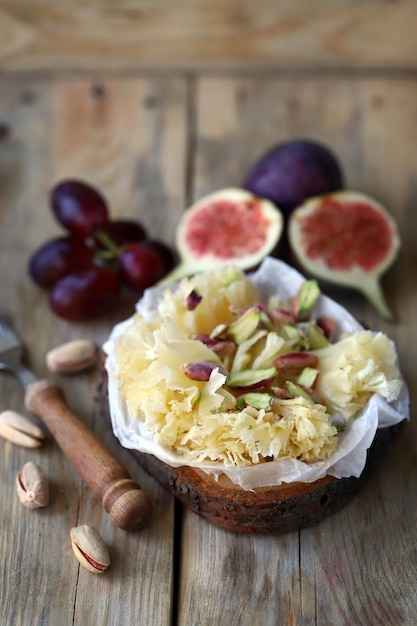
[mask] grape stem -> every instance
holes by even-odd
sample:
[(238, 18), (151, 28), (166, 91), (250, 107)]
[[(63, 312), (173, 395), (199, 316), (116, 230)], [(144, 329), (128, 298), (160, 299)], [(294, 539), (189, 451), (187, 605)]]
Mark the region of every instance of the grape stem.
[(111, 239), (108, 234), (103, 231), (97, 231), (95, 235), (99, 242), (107, 248), (104, 250), (97, 250), (96, 253), (97, 258), (104, 260), (111, 260), (118, 259), (120, 255), (120, 249)]

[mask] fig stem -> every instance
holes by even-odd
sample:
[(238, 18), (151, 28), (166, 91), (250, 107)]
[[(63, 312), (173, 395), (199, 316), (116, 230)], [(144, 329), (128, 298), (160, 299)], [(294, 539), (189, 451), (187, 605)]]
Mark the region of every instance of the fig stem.
[(369, 301), (375, 308), (383, 319), (392, 319), (393, 314), (386, 301), (385, 297), (379, 281), (376, 277), (375, 279), (369, 280), (356, 286), (362, 291)]
[(164, 286), (174, 282), (178, 281), (183, 278), (191, 275), (196, 273), (201, 270), (195, 266), (188, 264), (184, 262), (180, 262), (176, 267), (159, 281), (157, 282), (158, 286)]

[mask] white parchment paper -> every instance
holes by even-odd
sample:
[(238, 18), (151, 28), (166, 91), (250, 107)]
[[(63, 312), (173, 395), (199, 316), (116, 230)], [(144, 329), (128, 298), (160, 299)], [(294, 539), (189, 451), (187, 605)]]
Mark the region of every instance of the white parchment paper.
[[(220, 463), (205, 464), (194, 462), (156, 443), (149, 434), (140, 420), (131, 417), (119, 392), (117, 378), (117, 367), (114, 352), (118, 337), (130, 320), (127, 320), (115, 326), (103, 349), (107, 356), (106, 365), (109, 381), (109, 403), (112, 427), (115, 435), (123, 447), (152, 454), (169, 465), (175, 467), (186, 465), (196, 467), (210, 474), (217, 476), (224, 473), (236, 484), (247, 490), (263, 486), (271, 486), (292, 482), (313, 482), (328, 474), (338, 478), (353, 476), (359, 477), (365, 466), (367, 451), (373, 440), (377, 429), (391, 426), (409, 417), (409, 394), (405, 381), (399, 398), (390, 405), (381, 396), (373, 395), (366, 407), (345, 432), (339, 435), (339, 444), (336, 450), (328, 459), (309, 464), (295, 459), (284, 459), (247, 467), (227, 467)], [(277, 293), (285, 299), (293, 296), (305, 278), (295, 270), (277, 259), (267, 258), (256, 272), (251, 275), (251, 279), (265, 298)], [(345, 309), (323, 294), (314, 312), (315, 315), (329, 315), (337, 321), (339, 332), (352, 332), (363, 328)], [(135, 309), (150, 320), (155, 315), (157, 304), (163, 292), (161, 288), (155, 287), (146, 291)]]

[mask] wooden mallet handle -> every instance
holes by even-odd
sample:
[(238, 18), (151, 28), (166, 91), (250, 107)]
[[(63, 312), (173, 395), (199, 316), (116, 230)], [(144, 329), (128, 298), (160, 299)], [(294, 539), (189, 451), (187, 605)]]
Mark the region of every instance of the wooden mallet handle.
[(152, 504), (149, 497), (129, 475), (127, 471), (100, 440), (96, 436), (70, 409), (65, 399), (62, 389), (53, 383), (46, 380), (40, 380), (28, 386), (25, 397), (26, 408), (39, 417), (48, 428), (65, 454), (93, 494), (102, 501), (103, 506), (117, 526), (125, 530), (133, 531), (142, 528), (148, 522), (152, 512)]

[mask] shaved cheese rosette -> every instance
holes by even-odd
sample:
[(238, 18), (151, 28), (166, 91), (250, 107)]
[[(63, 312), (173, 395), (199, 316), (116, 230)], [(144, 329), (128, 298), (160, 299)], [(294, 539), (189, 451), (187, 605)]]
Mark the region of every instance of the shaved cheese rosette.
[(374, 393), (378, 393), (389, 402), (393, 402), (398, 398), (403, 384), (400, 378), (394, 346), (384, 334), (380, 332), (375, 334), (368, 331), (361, 331), (343, 338), (338, 342), (316, 352), (319, 359), (320, 367), (317, 388), (326, 402), (326, 406), (333, 413), (339, 414), (348, 420), (354, 417), (366, 404)]
[[(116, 327), (104, 347), (109, 381), (109, 403), (114, 432), (124, 446), (151, 453), (171, 465), (192, 465), (218, 475), (223, 472), (244, 488), (302, 480), (310, 482), (326, 474), (359, 475), (382, 410), (385, 426), (407, 417), (408, 401), (407, 390), (398, 368), (395, 347), (385, 334), (366, 331), (343, 309), (320, 293), (318, 287), (281, 262), (268, 258), (254, 275), (248, 276), (236, 268), (225, 268), (198, 274), (168, 288), (152, 288), (145, 293), (134, 316)], [(372, 398), (377, 398), (378, 409), (372, 407)], [(330, 319), (333, 332), (328, 331)]]

